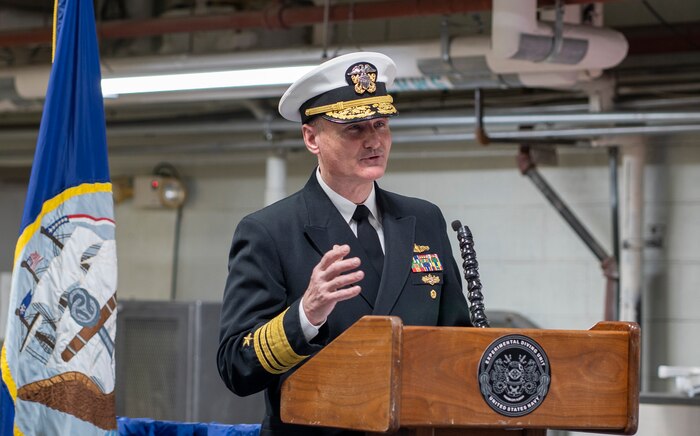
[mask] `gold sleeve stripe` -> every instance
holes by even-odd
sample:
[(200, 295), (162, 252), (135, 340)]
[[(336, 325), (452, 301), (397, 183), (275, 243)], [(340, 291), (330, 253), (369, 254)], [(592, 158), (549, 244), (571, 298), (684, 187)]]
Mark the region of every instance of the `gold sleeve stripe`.
[(281, 363), (277, 356), (272, 352), (271, 346), (275, 343), (271, 339), (271, 324), (267, 324), (264, 331), (262, 333), (263, 342), (261, 347), (271, 366), (284, 370), (288, 366)]
[(305, 115), (310, 116), (329, 112), (342, 111), (342, 110), (354, 107), (368, 105), (378, 103), (392, 103), (393, 99), (391, 95), (372, 97), (347, 101), (343, 101), (328, 105), (311, 108), (305, 110)]
[(264, 352), (264, 348), (262, 344), (262, 340), (265, 335), (264, 329), (265, 330), (268, 324), (265, 324), (254, 332), (254, 347), (256, 355), (259, 361), (265, 370), (273, 374), (280, 374), (286, 372), (285, 370), (279, 369), (272, 366)]
[(275, 357), (279, 361), (285, 366), (291, 368), (306, 358), (308, 356), (301, 356), (295, 353), (288, 341), (283, 326), (283, 316), (279, 316), (271, 321), (272, 326), (269, 330), (272, 344), (279, 344), (276, 348)]
[(288, 341), (286, 334), (284, 330), (283, 321), (286, 310), (270, 321), (259, 328), (254, 333), (254, 346), (257, 357), (264, 369), (269, 372), (275, 374), (280, 374), (289, 370), (307, 357), (295, 353)]

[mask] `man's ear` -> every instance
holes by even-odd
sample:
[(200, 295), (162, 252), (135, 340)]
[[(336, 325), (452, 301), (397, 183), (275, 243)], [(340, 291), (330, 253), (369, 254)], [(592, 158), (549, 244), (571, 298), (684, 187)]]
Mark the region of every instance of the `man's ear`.
[(302, 124), (302, 133), (303, 137), (306, 147), (311, 153), (316, 155), (319, 153), (318, 140), (318, 128), (310, 124)]

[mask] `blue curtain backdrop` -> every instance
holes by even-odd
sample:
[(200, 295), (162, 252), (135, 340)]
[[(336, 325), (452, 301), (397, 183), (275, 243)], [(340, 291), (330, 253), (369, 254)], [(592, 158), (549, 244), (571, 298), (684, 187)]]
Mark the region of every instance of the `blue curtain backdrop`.
[(215, 423), (189, 423), (166, 421), (160, 421), (144, 418), (134, 418), (118, 417), (118, 431), (120, 436), (258, 436), (260, 431), (260, 424), (246, 424), (230, 425)]

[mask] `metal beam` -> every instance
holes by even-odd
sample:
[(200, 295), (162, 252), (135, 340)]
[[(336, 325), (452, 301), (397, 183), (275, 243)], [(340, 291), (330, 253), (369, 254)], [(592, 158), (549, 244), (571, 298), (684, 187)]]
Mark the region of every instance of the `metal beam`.
[[(186, 33), (206, 31), (249, 29), (253, 28), (268, 29), (282, 29), (319, 24), (324, 22), (324, 6), (302, 6), (286, 7), (278, 2), (271, 2), (270, 6), (258, 11), (247, 11), (225, 14), (181, 17), (166, 17), (137, 20), (116, 20), (101, 23), (97, 28), (98, 37), (102, 39), (143, 37), (174, 33)], [(329, 22), (346, 22), (351, 16), (353, 20), (386, 19), (418, 16), (443, 15), (489, 11), (493, 8), (491, 0), (387, 0), (383, 1), (335, 5), (330, 7), (328, 15)], [(47, 27), (0, 32), (0, 47), (7, 47), (43, 44), (50, 44), (52, 29)], [(591, 0), (567, 0), (567, 4), (588, 4)], [(539, 5), (553, 5), (555, 0), (540, 0)], [(598, 0), (599, 3), (619, 0)]]

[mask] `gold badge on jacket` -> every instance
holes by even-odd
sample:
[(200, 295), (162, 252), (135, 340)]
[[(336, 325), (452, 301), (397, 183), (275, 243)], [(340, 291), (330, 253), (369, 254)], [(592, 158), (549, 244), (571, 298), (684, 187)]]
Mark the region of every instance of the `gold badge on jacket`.
[(413, 248), (414, 253), (422, 253), (428, 250), (429, 250), (430, 247), (426, 245), (419, 245), (414, 243), (414, 250)]
[(253, 334), (251, 333), (247, 333), (249, 334), (242, 339), (244, 339), (243, 346), (245, 347), (250, 346), (253, 339)]
[(431, 274), (427, 274), (421, 278), (422, 282), (429, 285), (433, 286), (436, 284), (440, 283), (440, 277), (436, 275)]

